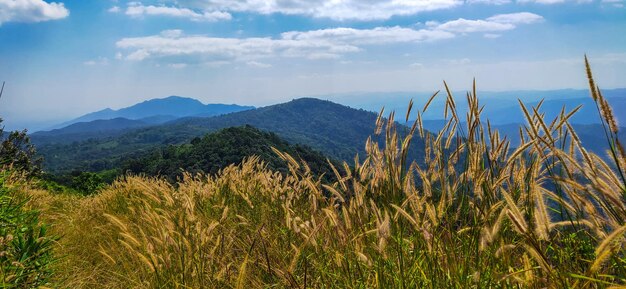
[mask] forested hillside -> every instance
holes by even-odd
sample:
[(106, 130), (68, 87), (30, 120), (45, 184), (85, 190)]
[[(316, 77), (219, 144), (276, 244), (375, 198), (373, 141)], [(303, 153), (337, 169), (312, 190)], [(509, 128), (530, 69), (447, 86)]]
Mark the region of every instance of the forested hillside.
[[(145, 156), (127, 160), (122, 165), (122, 172), (152, 176), (162, 176), (173, 182), (181, 178), (184, 172), (194, 175), (202, 173), (215, 175), (221, 170), (232, 164), (240, 164), (246, 157), (257, 156), (269, 169), (283, 173), (288, 173), (287, 163), (277, 155), (273, 148), (281, 152), (286, 152), (297, 160), (306, 162), (315, 176), (325, 176), (326, 180), (336, 179), (329, 164), (329, 160), (322, 154), (303, 145), (291, 145), (273, 133), (261, 131), (250, 126), (228, 128), (194, 139), (190, 143), (179, 145), (172, 145), (161, 148), (156, 148)], [(334, 162), (337, 167), (338, 162)]]
[[(51, 144), (38, 146), (40, 154), (45, 158), (44, 167), (49, 172), (65, 172), (73, 170), (100, 171), (118, 167), (124, 159), (139, 157), (155, 148), (163, 146), (184, 144), (195, 138), (220, 129), (236, 126), (250, 125), (263, 130), (273, 132), (290, 143), (306, 145), (336, 159), (352, 161), (356, 154), (363, 156), (365, 152), (365, 142), (373, 133), (377, 115), (363, 110), (358, 110), (326, 101), (314, 99), (298, 99), (286, 103), (209, 118), (187, 118), (161, 125), (137, 129), (117, 136), (100, 139), (95, 139), (67, 144)], [(416, 140), (416, 150), (412, 155), (419, 156), (419, 147)], [(399, 130), (409, 129), (400, 125)]]

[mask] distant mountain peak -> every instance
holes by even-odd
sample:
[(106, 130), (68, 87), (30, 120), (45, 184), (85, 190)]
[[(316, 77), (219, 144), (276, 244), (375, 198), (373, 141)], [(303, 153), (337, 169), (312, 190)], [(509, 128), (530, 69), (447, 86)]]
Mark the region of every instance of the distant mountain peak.
[(161, 102), (165, 102), (163, 101), (170, 102), (190, 102), (203, 104), (198, 100), (193, 98), (180, 96), (173, 95), (171, 96), (166, 97), (162, 98), (159, 98), (149, 99), (142, 102), (140, 104), (146, 103)]
[(309, 97), (303, 97), (301, 98), (297, 98), (292, 100), (291, 102), (296, 103), (331, 103), (337, 105), (341, 105), (330, 101), (317, 98)]
[(52, 128), (61, 128), (66, 127), (72, 124), (83, 122), (91, 122), (97, 120), (108, 120), (118, 118), (125, 118), (131, 120), (136, 120), (164, 116), (179, 118), (193, 116), (198, 116), (207, 117), (252, 109), (255, 107), (230, 104), (204, 104), (197, 99), (172, 95), (164, 98), (149, 99), (131, 106), (116, 110), (109, 108), (86, 114), (80, 117), (58, 125)]

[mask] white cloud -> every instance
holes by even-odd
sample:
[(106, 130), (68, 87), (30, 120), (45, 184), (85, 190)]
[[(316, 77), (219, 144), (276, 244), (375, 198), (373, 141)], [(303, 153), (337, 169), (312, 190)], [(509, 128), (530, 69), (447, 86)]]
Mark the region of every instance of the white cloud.
[(546, 5), (559, 4), (570, 2), (579, 3), (577, 4), (590, 3), (594, 1), (592, 0), (517, 0), (518, 3), (534, 3)]
[(96, 65), (104, 66), (109, 65), (109, 61), (108, 58), (103, 57), (99, 57), (99, 58), (83, 62), (84, 65), (89, 66), (98, 66)]
[(264, 1), (258, 0), (241, 0), (237, 1), (229, 0), (182, 0), (177, 2), (185, 3), (191, 7), (196, 7), (209, 10), (240, 12), (246, 12), (264, 14), (278, 13), (292, 15), (304, 15), (319, 18), (328, 18), (336, 20), (383, 20), (388, 19), (394, 16), (413, 15), (421, 12), (453, 8), (463, 4), (463, 0), (346, 0), (268, 0)]
[(535, 14), (527, 12), (521, 12), (519, 13), (501, 14), (495, 15), (486, 19), (488, 21), (500, 23), (513, 24), (531, 24), (540, 22), (544, 20), (542, 16)]
[(471, 4), (478, 4), (497, 5), (502, 5), (511, 3), (511, 0), (466, 0), (466, 3)]
[(61, 19), (65, 18), (69, 16), (69, 11), (65, 8), (63, 3), (51, 2), (53, 3), (48, 3), (42, 0), (0, 0), (0, 24), (8, 22), (38, 22)]
[(232, 62), (224, 61), (211, 61), (203, 63), (204, 66), (212, 68), (216, 68), (224, 66), (229, 64)]
[(512, 24), (506, 23), (501, 23), (483, 20), (469, 20), (462, 18), (455, 20), (444, 23), (437, 26), (436, 29), (441, 30), (452, 32), (463, 33), (479, 32), (496, 31), (502, 31), (514, 29), (516, 27)]
[(179, 29), (172, 29), (168, 30), (165, 30), (160, 33), (161, 36), (168, 38), (177, 38), (182, 36), (183, 35), (183, 31)]
[(153, 36), (122, 39), (116, 43), (118, 48), (132, 50), (126, 59), (139, 61), (149, 58), (190, 57), (203, 62), (226, 60), (233, 60), (250, 61), (256, 59), (279, 56), (292, 57), (319, 58), (323, 56), (338, 56), (345, 53), (360, 51), (358, 47), (352, 45), (332, 43), (327, 41), (318, 41), (262, 38), (219, 38), (196, 35), (185, 36), (181, 34), (176, 34), (166, 30), (162, 34)]
[(248, 66), (260, 68), (269, 68), (273, 66), (270, 64), (254, 61), (250, 61), (246, 63)]
[(362, 30), (350, 28), (339, 28), (319, 30), (304, 32), (285, 32), (278, 39), (268, 38), (220, 38), (197, 35), (185, 35), (179, 30), (170, 30), (162, 31), (159, 35), (133, 38), (125, 38), (117, 42), (117, 47), (121, 49), (132, 50), (126, 59), (139, 61), (150, 58), (185, 57), (200, 58), (208, 61), (229, 59), (234, 60), (251, 61), (256, 59), (279, 56), (284, 57), (299, 57), (311, 59), (332, 59), (348, 53), (358, 52), (362, 50), (361, 45), (378, 45), (396, 43), (422, 42), (439, 40), (455, 37), (451, 32), (422, 29), (418, 30), (398, 27), (381, 27)]
[[(503, 5), (513, 3), (529, 3), (552, 4), (569, 2), (576, 3), (588, 3), (595, 0), (142, 0), (142, 2), (130, 2), (133, 6), (145, 8), (151, 10), (162, 10), (158, 15), (175, 14), (193, 14), (203, 15), (203, 13), (235, 13), (239, 12), (259, 14), (272, 14), (277, 13), (289, 15), (299, 15), (317, 18), (327, 18), (340, 21), (361, 21), (386, 20), (396, 16), (408, 16), (430, 11), (451, 9), (467, 4)], [(164, 3), (175, 3), (176, 7), (161, 6)], [(201, 13), (196, 11), (209, 11)], [(140, 14), (146, 14), (143, 10)], [(171, 10), (181, 10), (176, 12)], [(141, 3), (150, 3), (145, 5)]]
[(413, 63), (409, 65), (410, 67), (415, 68), (422, 68), (423, 66), (423, 64), (421, 63), (415, 62), (417, 63)]
[(121, 12), (121, 8), (118, 6), (114, 6), (109, 9), (107, 11), (111, 13), (117, 13)]
[(396, 43), (423, 42), (453, 38), (454, 34), (448, 32), (425, 29), (418, 30), (396, 26), (394, 27), (379, 27), (371, 29), (338, 28), (317, 30), (304, 32), (288, 32), (280, 34), (283, 39), (287, 39), (303, 41), (328, 41), (336, 43), (349, 43), (355, 45), (387, 44)]
[(150, 53), (145, 49), (140, 49), (138, 50), (137, 50), (128, 55), (126, 59), (136, 61), (140, 61), (145, 59), (149, 57), (150, 55)]
[(547, 4), (554, 4), (563, 3), (566, 1), (564, 0), (519, 0), (516, 2), (521, 3), (530, 3)]
[(138, 2), (131, 2), (124, 13), (132, 17), (155, 16), (163, 16), (181, 18), (185, 18), (194, 21), (200, 22), (204, 21), (208, 22), (212, 22), (224, 20), (230, 20), (232, 17), (230, 13), (221, 11), (209, 11), (199, 12), (186, 8), (182, 8), (162, 6), (152, 6), (154, 5), (145, 6)]
[(495, 39), (501, 37), (501, 35), (500, 34), (490, 33), (486, 33), (482, 36), (485, 38), (491, 39)]
[(169, 64), (168, 66), (175, 69), (182, 69), (187, 67), (188, 65), (185, 63), (171, 63), (173, 64)]
[(446, 22), (442, 24), (430, 21), (425, 24), (433, 29), (460, 33), (485, 32), (503, 31), (515, 29), (517, 24), (531, 24), (543, 21), (543, 17), (539, 15), (527, 12), (519, 12), (521, 13), (501, 14), (495, 15), (484, 20), (469, 20), (461, 18), (453, 21)]
[(529, 24), (544, 20), (540, 15), (524, 12), (520, 13), (495, 15), (484, 20), (473, 20), (459, 19), (443, 23), (427, 22), (426, 28), (418, 29), (399, 27), (378, 27), (370, 29), (359, 29), (342, 27), (309, 31), (292, 31), (283, 33), (277, 38), (223, 38), (200, 35), (186, 35), (180, 30), (166, 30), (157, 35), (121, 39), (115, 44), (119, 49), (126, 51), (126, 59), (138, 61), (149, 59), (157, 59), (170, 63), (178, 63), (186, 59), (191, 62), (202, 63), (221, 61), (239, 61), (254, 65), (260, 59), (275, 57), (292, 57), (312, 59), (337, 59), (347, 54), (363, 51), (367, 46), (378, 45), (411, 44), (439, 41), (454, 38), (458, 34), (481, 32), (488, 38), (495, 38), (500, 35), (486, 32), (498, 32), (515, 29), (517, 24)]

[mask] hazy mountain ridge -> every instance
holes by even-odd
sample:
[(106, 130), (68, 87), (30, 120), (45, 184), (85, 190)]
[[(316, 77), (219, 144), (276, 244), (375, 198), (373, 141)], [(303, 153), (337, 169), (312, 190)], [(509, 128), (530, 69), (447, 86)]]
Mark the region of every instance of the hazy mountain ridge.
[(115, 136), (130, 130), (162, 123), (157, 121), (159, 119), (153, 118), (134, 120), (123, 118), (112, 118), (114, 119), (96, 120), (88, 122), (80, 122), (72, 124), (63, 128), (37, 132), (30, 135), (33, 142), (40, 145), (45, 144), (58, 142), (65, 143), (70, 143), (76, 141), (80, 141), (92, 138), (99, 138), (105, 136), (110, 137)]
[(265, 131), (273, 132), (290, 143), (307, 145), (333, 158), (347, 160), (352, 160), (357, 153), (364, 156), (364, 143), (374, 132), (377, 115), (371, 112), (355, 109), (328, 101), (306, 98), (275, 105), (208, 118), (190, 117), (180, 119), (160, 125), (134, 129), (118, 135), (98, 139), (94, 138), (83, 141), (63, 144), (40, 144), (38, 148), (45, 161), (46, 169), (56, 171), (80, 169), (94, 171), (116, 167), (122, 159), (143, 154), (158, 146), (184, 144), (197, 137), (228, 127), (251, 125)]
[[(541, 100), (545, 99), (541, 111), (546, 112), (546, 119), (556, 117), (564, 105), (568, 111), (582, 104), (583, 108), (570, 120), (574, 124), (600, 124), (600, 119), (588, 90), (582, 89), (564, 89), (543, 91), (528, 90), (495, 92), (486, 91), (477, 93), (480, 104), (485, 106), (482, 116), (484, 120), (489, 119), (494, 124), (525, 123), (525, 118), (519, 105), (518, 98), (529, 108), (538, 104)], [(380, 93), (360, 93), (320, 96), (320, 98), (330, 100), (342, 104), (375, 112), (379, 112), (384, 107), (386, 111), (395, 111), (400, 114), (405, 112), (411, 99), (414, 101), (414, 108), (422, 108), (433, 94), (421, 92), (382, 92)], [(626, 88), (601, 90), (604, 96), (614, 108), (615, 115), (619, 120), (626, 121), (626, 110), (619, 108), (626, 107)], [(445, 107), (446, 92), (442, 90), (430, 104), (428, 110), (421, 117), (425, 120), (440, 120)], [(455, 98), (459, 115), (465, 115), (467, 108), (466, 91), (451, 92)], [(416, 119), (415, 112), (411, 117)]]
[[(351, 161), (356, 154), (363, 156), (365, 140), (373, 134), (377, 114), (366, 110), (352, 108), (325, 100), (310, 98), (301, 98), (285, 103), (213, 117), (185, 117), (159, 125), (153, 125), (124, 130), (85, 134), (82, 140), (76, 135), (70, 136), (56, 136), (64, 142), (53, 141), (54, 135), (47, 140), (34, 136), (33, 141), (39, 146), (39, 150), (44, 157), (47, 170), (58, 171), (79, 169), (93, 171), (118, 167), (121, 160), (133, 156), (138, 156), (159, 146), (184, 144), (195, 138), (224, 128), (250, 125), (265, 131), (273, 132), (290, 143), (307, 145), (333, 158)], [(581, 129), (580, 137), (592, 151), (603, 154), (606, 144), (596, 136), (602, 127), (598, 124), (591, 124)], [(492, 124), (492, 128), (499, 130), (516, 144), (520, 124)], [(438, 131), (442, 125), (436, 121), (425, 120), (425, 129), (432, 131)], [(414, 157), (420, 158), (419, 142), (415, 141)], [(548, 110), (555, 106), (546, 101), (541, 111)], [(461, 108), (462, 104), (456, 103)], [(431, 107), (434, 111), (441, 112)]]
[[(604, 134), (604, 130), (601, 124), (571, 124), (580, 139), (582, 144), (589, 150), (601, 156), (607, 156), (606, 151), (609, 147)], [(511, 123), (509, 124), (492, 124), (491, 127), (492, 131), (498, 131), (500, 138), (506, 137), (511, 143), (511, 147), (517, 147), (520, 143), (520, 128), (525, 124)], [(442, 120), (428, 120), (422, 122), (424, 129), (434, 132), (440, 131), (445, 125), (446, 121)], [(619, 137), (622, 142), (626, 143), (626, 135), (620, 133)], [(487, 138), (487, 130), (488, 128), (486, 122), (483, 122), (483, 128)], [(460, 126), (464, 129), (467, 128), (467, 123), (463, 122)], [(621, 127), (620, 131), (626, 131), (626, 127)]]
[[(130, 120), (138, 120), (151, 124), (160, 124), (179, 119), (183, 120), (189, 117), (198, 117), (203, 118), (240, 111), (254, 109), (250, 106), (211, 104), (205, 105), (195, 99), (173, 96), (165, 98), (149, 100), (120, 110), (105, 109), (97, 112), (90, 113), (76, 119), (66, 122), (67, 126), (58, 126), (53, 130), (33, 133), (34, 141), (40, 144), (52, 142), (66, 143), (94, 138), (104, 138), (119, 135), (120, 131), (134, 129), (143, 126), (130, 122), (127, 128), (116, 121), (109, 122), (110, 128), (105, 128), (108, 122), (95, 122), (90, 126), (89, 122), (123, 118)], [(573, 124), (599, 124), (599, 118), (595, 105), (586, 90), (565, 89), (549, 91), (525, 91), (479, 92), (481, 104), (486, 104), (482, 119), (489, 119), (493, 125), (501, 125), (513, 123), (524, 123), (525, 119), (517, 99), (521, 99), (529, 108), (538, 104), (541, 99), (545, 99), (541, 111), (546, 113), (546, 118), (552, 118), (559, 114), (564, 105), (568, 111), (579, 105), (583, 105), (579, 112), (570, 119)], [(337, 103), (378, 113), (383, 106), (387, 112), (394, 110), (399, 114), (404, 112), (410, 99), (414, 99), (416, 107), (422, 107), (432, 94), (404, 92), (391, 92), (389, 93), (378, 93), (350, 94), (322, 97)], [(626, 120), (626, 110), (616, 108), (626, 107), (626, 89), (610, 89), (602, 91), (614, 108), (615, 117), (619, 120)], [(442, 92), (430, 105), (429, 110), (421, 116), (425, 120), (436, 120), (441, 118), (441, 113), (445, 108), (445, 97)], [(454, 92), (460, 116), (465, 114), (467, 105), (462, 92)], [(82, 131), (70, 125), (83, 122)], [(71, 134), (73, 137), (64, 137)], [(416, 118), (415, 114), (410, 118)]]
[(97, 120), (105, 120), (119, 118), (124, 118), (132, 120), (144, 119), (161, 116), (167, 116), (173, 119), (196, 115), (208, 117), (251, 109), (255, 108), (251, 106), (244, 106), (233, 104), (204, 104), (196, 99), (177, 96), (172, 96), (164, 98), (147, 100), (131, 106), (117, 110), (108, 108), (98, 111), (90, 113), (55, 126), (54, 129), (63, 128), (76, 123), (83, 122), (89, 122)]

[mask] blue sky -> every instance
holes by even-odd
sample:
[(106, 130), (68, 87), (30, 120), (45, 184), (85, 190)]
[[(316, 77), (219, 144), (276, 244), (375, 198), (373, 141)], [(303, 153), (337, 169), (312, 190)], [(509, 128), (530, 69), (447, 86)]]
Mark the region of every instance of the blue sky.
[(626, 0), (359, 0), (208, 0), (148, 1), (100, 0), (84, 1), (0, 0), (0, 80), (8, 82), (0, 106), (0, 113), (9, 127), (24, 126), (32, 128), (107, 107), (120, 108), (146, 99), (177, 95), (193, 97), (207, 103), (236, 103), (260, 106), (284, 101), (301, 96), (357, 92), (409, 91), (433, 91), (441, 88), (444, 78), (456, 90), (468, 89), (475, 76), (481, 90), (541, 90), (585, 87), (582, 55), (588, 53), (600, 85), (605, 88), (626, 87)]

